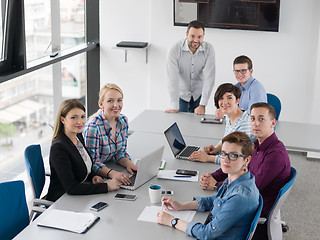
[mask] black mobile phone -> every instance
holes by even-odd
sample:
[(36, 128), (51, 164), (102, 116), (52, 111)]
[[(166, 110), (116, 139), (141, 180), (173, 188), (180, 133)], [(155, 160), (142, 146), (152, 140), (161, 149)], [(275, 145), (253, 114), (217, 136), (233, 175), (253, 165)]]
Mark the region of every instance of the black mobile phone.
[(195, 176), (197, 175), (197, 171), (192, 170), (178, 169), (176, 172), (176, 174), (181, 175), (186, 175)]
[(162, 194), (168, 195), (172, 195), (175, 193), (171, 190), (165, 190), (161, 192), (163, 193)]
[(206, 123), (217, 124), (221, 124), (223, 121), (223, 119), (217, 118), (202, 118), (201, 121), (201, 123)]
[(95, 211), (99, 211), (104, 208), (108, 206), (109, 205), (105, 202), (98, 202), (98, 203), (92, 206), (91, 207), (90, 209)]
[(128, 200), (132, 201), (136, 200), (137, 196), (138, 195), (123, 194), (119, 194), (119, 193), (115, 195), (114, 198), (124, 200)]

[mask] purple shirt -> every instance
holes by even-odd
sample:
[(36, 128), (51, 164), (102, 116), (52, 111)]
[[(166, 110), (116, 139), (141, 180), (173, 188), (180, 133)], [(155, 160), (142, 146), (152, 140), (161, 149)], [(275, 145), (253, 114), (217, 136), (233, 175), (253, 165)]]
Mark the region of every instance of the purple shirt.
[[(291, 168), (290, 161), (289, 157), (284, 145), (277, 137), (275, 133), (274, 133), (259, 145), (258, 139), (254, 142), (254, 151), (249, 167), (250, 172), (255, 176), (255, 181), (256, 185), (260, 192), (263, 198), (263, 203), (262, 216), (266, 217), (271, 209), (280, 189), (288, 182), (290, 175)], [(222, 181), (227, 178), (227, 174), (224, 174), (220, 168), (215, 172), (211, 174), (218, 182)]]

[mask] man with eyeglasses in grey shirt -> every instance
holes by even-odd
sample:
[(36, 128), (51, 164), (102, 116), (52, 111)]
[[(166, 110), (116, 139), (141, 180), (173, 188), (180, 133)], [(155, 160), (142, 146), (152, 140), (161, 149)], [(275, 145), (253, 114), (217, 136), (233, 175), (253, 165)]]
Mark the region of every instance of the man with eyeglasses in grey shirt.
[(204, 35), (204, 27), (202, 23), (198, 21), (193, 21), (189, 23), (186, 35), (187, 38), (176, 43), (169, 52), (167, 66), (167, 74), (168, 86), (171, 102), (171, 108), (164, 111), (170, 113), (185, 112), (193, 112), (201, 115), (205, 114), (205, 109), (213, 89), (215, 78), (215, 55), (213, 47), (210, 43), (203, 41)]

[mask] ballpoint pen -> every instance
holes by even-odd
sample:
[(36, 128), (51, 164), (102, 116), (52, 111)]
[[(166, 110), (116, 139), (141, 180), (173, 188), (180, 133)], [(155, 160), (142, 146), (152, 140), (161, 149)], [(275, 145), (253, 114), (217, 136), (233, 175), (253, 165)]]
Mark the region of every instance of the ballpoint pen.
[(190, 178), (193, 176), (189, 175), (176, 175), (173, 177), (182, 178)]
[(164, 201), (162, 201), (161, 207), (161, 211), (163, 211), (164, 203)]

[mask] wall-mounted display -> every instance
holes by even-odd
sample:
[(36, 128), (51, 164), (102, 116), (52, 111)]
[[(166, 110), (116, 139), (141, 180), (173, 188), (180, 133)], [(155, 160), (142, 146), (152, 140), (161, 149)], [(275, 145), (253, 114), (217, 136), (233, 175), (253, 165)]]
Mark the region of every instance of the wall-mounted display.
[(207, 27), (211, 28), (234, 29), (268, 31), (279, 32), (279, 22), (280, 0), (174, 0), (174, 26), (186, 26), (191, 20), (199, 20)]

